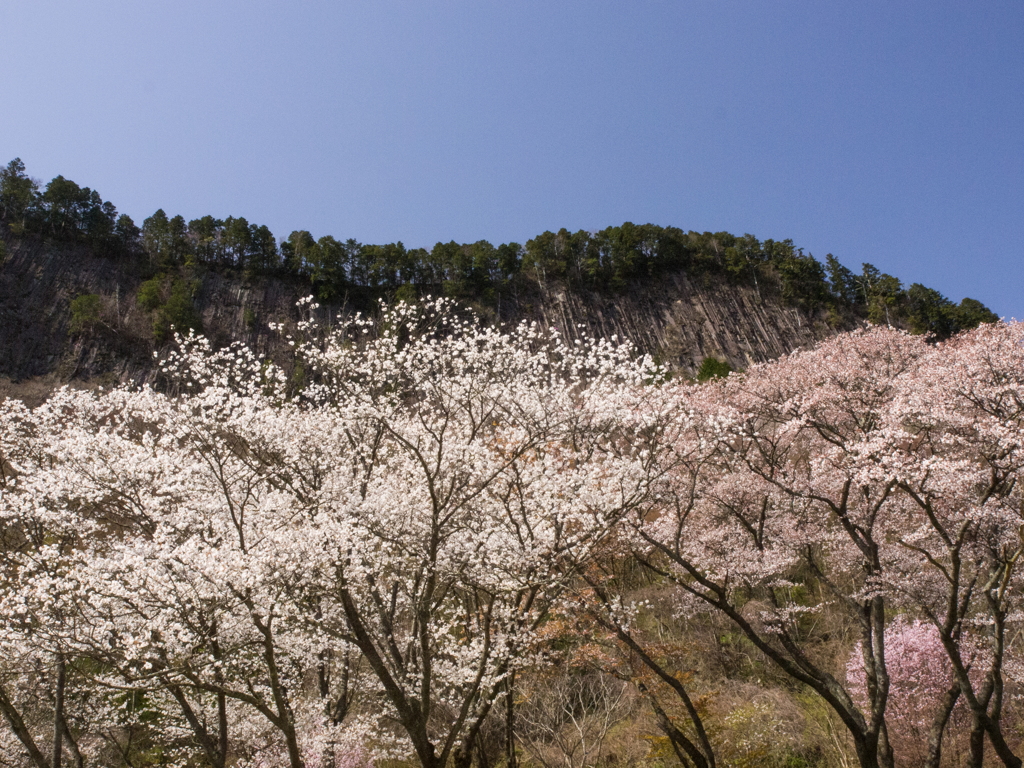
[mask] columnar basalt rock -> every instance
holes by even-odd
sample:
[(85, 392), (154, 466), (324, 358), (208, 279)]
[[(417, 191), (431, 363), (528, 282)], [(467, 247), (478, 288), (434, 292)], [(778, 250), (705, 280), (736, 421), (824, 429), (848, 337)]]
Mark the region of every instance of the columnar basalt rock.
[[(6, 236), (7, 259), (0, 267), (0, 391), (33, 400), (33, 390), (47, 391), (57, 384), (72, 381), (112, 383), (151, 380), (153, 369), (152, 317), (135, 299), (144, 278), (141, 266), (97, 256), (86, 246)], [(753, 288), (679, 273), (655, 281), (634, 283), (629, 290), (615, 295), (586, 291), (570, 292), (554, 284), (536, 285), (501, 298), (497, 306), (483, 311), (486, 321), (510, 324), (532, 319), (572, 340), (586, 336), (625, 339), (671, 368), (692, 376), (706, 357), (719, 357), (737, 369), (775, 358), (835, 333), (829, 326), (771, 298), (761, 298)], [(293, 279), (247, 276), (239, 272), (196, 271), (193, 299), (204, 332), (217, 346), (243, 340), (261, 354), (272, 357), (286, 351), (267, 327), (268, 322), (293, 322), (295, 302), (309, 291), (309, 286)], [(102, 310), (98, 321), (88, 333), (69, 334), (72, 301), (83, 294), (98, 294)], [(323, 316), (350, 313), (350, 306), (324, 306)], [(45, 387), (30, 381), (44, 379)]]

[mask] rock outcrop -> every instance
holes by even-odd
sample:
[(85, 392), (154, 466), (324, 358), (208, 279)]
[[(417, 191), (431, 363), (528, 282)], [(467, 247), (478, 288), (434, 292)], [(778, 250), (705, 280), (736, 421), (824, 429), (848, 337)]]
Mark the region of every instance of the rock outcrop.
[[(140, 265), (96, 256), (88, 248), (30, 238), (5, 238), (7, 255), (0, 269), (0, 393), (35, 401), (60, 383), (110, 384), (131, 380), (142, 382), (152, 379), (155, 350), (152, 316), (139, 306), (135, 296), (145, 276)], [(502, 322), (534, 320), (572, 339), (582, 333), (627, 339), (672, 368), (691, 374), (706, 356), (719, 357), (737, 368), (774, 358), (834, 333), (828, 326), (780, 303), (774, 295), (761, 297), (754, 288), (681, 273), (634, 285), (623, 294), (574, 293), (557, 286), (526, 286), (503, 297), (499, 305)], [(207, 336), (218, 346), (241, 339), (263, 354), (277, 356), (285, 352), (284, 343), (267, 329), (267, 323), (295, 320), (295, 302), (310, 290), (302, 281), (212, 272), (195, 274), (193, 300)], [(86, 293), (100, 296), (101, 318), (86, 332), (70, 333), (71, 301)], [(335, 314), (345, 308), (336, 306), (322, 309)], [(498, 317), (493, 309), (483, 314)]]

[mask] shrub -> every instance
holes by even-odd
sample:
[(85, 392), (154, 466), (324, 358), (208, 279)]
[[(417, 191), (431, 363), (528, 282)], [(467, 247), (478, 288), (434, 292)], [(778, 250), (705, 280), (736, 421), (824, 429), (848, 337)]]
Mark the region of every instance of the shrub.
[(164, 278), (161, 274), (141, 284), (137, 294), (137, 302), (145, 311), (154, 311), (161, 305), (163, 298), (163, 286)]
[(69, 324), (69, 335), (76, 335), (92, 331), (100, 322), (101, 300), (99, 295), (93, 294), (85, 294), (77, 297), (70, 303), (71, 316)]
[(704, 358), (698, 371), (696, 377), (698, 381), (703, 382), (717, 378), (725, 378), (733, 369), (729, 363), (710, 356)]
[(162, 343), (169, 339), (173, 331), (183, 332), (190, 328), (198, 333), (202, 332), (202, 325), (201, 320), (195, 311), (192, 300), (192, 286), (180, 280), (175, 280), (172, 285), (170, 296), (167, 301), (158, 311), (153, 323), (153, 332), (157, 342)]

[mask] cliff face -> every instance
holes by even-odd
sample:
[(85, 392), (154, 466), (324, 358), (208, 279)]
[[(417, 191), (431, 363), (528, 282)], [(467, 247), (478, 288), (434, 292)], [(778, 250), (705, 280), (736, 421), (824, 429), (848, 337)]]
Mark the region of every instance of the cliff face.
[[(96, 256), (89, 249), (27, 238), (6, 240), (7, 257), (0, 267), (0, 398), (7, 394), (36, 403), (58, 384), (107, 385), (132, 380), (143, 383), (152, 379), (156, 346), (153, 336), (153, 315), (139, 306), (136, 296), (144, 277), (134, 265)], [(296, 303), (309, 289), (284, 280), (234, 278), (210, 272), (195, 278), (194, 301), (206, 335), (217, 345), (243, 340), (264, 354), (272, 354), (280, 344), (267, 328), (267, 322), (293, 317)], [(71, 303), (77, 296), (92, 294), (100, 296), (99, 321), (83, 332), (71, 333)]]
[[(26, 239), (6, 239), (7, 257), (0, 267), (0, 396), (8, 394), (35, 402), (60, 383), (112, 384), (129, 380), (144, 382), (152, 377), (154, 355), (153, 316), (138, 305), (136, 295), (144, 277), (135, 265), (96, 256), (86, 248)], [(833, 333), (823, 322), (812, 323), (795, 309), (784, 307), (770, 295), (763, 298), (752, 288), (676, 275), (635, 285), (623, 295), (572, 294), (557, 286), (535, 287), (501, 298), (501, 318), (505, 322), (530, 319), (555, 328), (571, 339), (582, 333), (627, 339), (671, 367), (691, 374), (708, 355), (726, 359), (735, 369), (774, 358)], [(238, 339), (252, 345), (260, 355), (285, 356), (286, 347), (266, 329), (268, 321), (289, 322), (295, 318), (295, 302), (309, 291), (308, 285), (293, 281), (206, 272), (192, 276), (193, 300), (205, 333), (218, 346)], [(70, 334), (71, 301), (86, 293), (100, 296), (99, 318), (87, 330)], [(336, 314), (342, 307), (324, 307)]]
[(797, 348), (809, 346), (834, 332), (821, 322), (813, 323), (795, 309), (784, 307), (771, 297), (762, 299), (754, 288), (726, 284), (716, 281), (691, 280), (684, 274), (675, 274), (652, 284), (639, 284), (629, 293), (612, 297), (595, 294), (574, 295), (561, 291), (551, 291), (540, 304), (538, 313), (545, 325), (552, 326), (571, 338), (577, 335), (580, 324), (591, 335), (629, 339), (641, 350), (655, 355), (664, 364), (687, 373), (694, 373), (706, 356), (726, 359), (735, 370), (776, 358)]

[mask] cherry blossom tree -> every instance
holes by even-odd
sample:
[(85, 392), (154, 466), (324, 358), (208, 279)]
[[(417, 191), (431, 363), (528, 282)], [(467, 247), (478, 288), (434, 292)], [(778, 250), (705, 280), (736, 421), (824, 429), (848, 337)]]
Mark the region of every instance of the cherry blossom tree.
[[(666, 478), (654, 505), (632, 520), (639, 554), (649, 569), (676, 584), (693, 609), (711, 609), (727, 616), (767, 658), (822, 697), (847, 726), (862, 766), (893, 765), (887, 722), (891, 681), (885, 654), (887, 611), (903, 609), (937, 626), (957, 682), (942, 693), (930, 736), (930, 764), (939, 765), (942, 728), (957, 696), (965, 697), (973, 717), (972, 761), (980, 767), (985, 735), (1005, 765), (1020, 765), (1001, 733), (1006, 625), (1019, 617), (1021, 514), (1017, 477), (1019, 470), (1021, 345), (1017, 326), (992, 326), (939, 345), (884, 328), (849, 334), (818, 347), (702, 387), (663, 388), (661, 395), (678, 398), (676, 434), (666, 433)], [(835, 669), (837, 647), (821, 629), (837, 623), (858, 629), (863, 695), (857, 702)]]
[[(937, 630), (932, 624), (906, 620), (905, 615), (899, 615), (886, 627), (885, 642), (886, 661), (890, 679), (888, 723), (898, 764), (938, 765), (941, 755), (941, 740), (959, 696), (959, 688)], [(853, 697), (863, 706), (867, 699), (864, 681), (863, 656), (858, 644), (847, 663), (847, 672)]]
[(937, 629), (953, 670), (955, 681), (972, 717), (971, 765), (981, 766), (986, 736), (1004, 765), (1018, 767), (1022, 763), (1006, 743), (1001, 724), (1005, 692), (1004, 670), (1009, 626), (1020, 625), (1022, 576), (1019, 563), (1024, 546), (1024, 501), (1019, 480), (1024, 456), (1024, 334), (1020, 324), (990, 324), (938, 345), (923, 359), (915, 375), (904, 382), (888, 416), (888, 450), (877, 453), (879, 468), (895, 479), (905, 503), (893, 535), (898, 546), (889, 549), (886, 564), (887, 580), (894, 593), (931, 622)]
[(445, 303), (382, 308), (379, 317), (330, 320), (306, 300), (293, 332), (294, 364), (283, 368), (240, 346), (219, 350), (191, 335), (161, 364), (162, 390), (60, 391), (36, 410), (9, 401), (0, 406), (0, 648), (0, 710), (7, 728), (0, 750), (40, 768), (102, 761), (114, 750), (127, 762), (148, 736), (142, 712), (159, 724), (161, 749), (199, 752), (206, 763), (329, 767), (403, 754), (430, 768), (471, 766), (482, 727), (517, 678), (537, 673), (544, 624), (573, 587), (598, 625), (645, 669), (629, 680), (673, 692), (691, 720), (684, 728), (662, 709), (664, 728), (682, 760), (714, 766), (713, 750), (678, 675), (634, 627), (646, 608), (629, 605), (622, 582), (593, 562), (601, 547), (636, 558), (648, 575), (671, 587), (674, 611), (727, 619), (765, 659), (820, 697), (846, 726), (861, 766), (891, 768), (907, 711), (899, 633), (927, 631), (929, 653), (941, 649), (950, 677), (911, 686), (928, 719), (928, 763), (938, 766), (948, 714), (959, 700), (971, 719), (971, 764), (981, 767), (987, 743), (1007, 766), (1021, 766), (1003, 729), (1006, 701), (1020, 687), (1021, 559), (1024, 531), (1020, 482), (1024, 406), (1024, 333), (1015, 325), (987, 326), (939, 345), (887, 329), (864, 330), (703, 386), (666, 381), (661, 370), (614, 340), (572, 342), (532, 325), (487, 329)]
[[(173, 702), (212, 765), (228, 762), (232, 712), (256, 713), (278, 735), (293, 768), (305, 764), (300, 725), (314, 701), (325, 732), (335, 733), (350, 706), (345, 661), (355, 650), (374, 678), (364, 694), (399, 723), (424, 766), (469, 765), (477, 733), (516, 667), (527, 664), (530, 636), (590, 550), (648, 491), (652, 452), (648, 440), (617, 419), (623, 399), (657, 372), (623, 345), (594, 341), (570, 345), (531, 325), (503, 333), (457, 317), (442, 303), (423, 311), (401, 305), (371, 322), (358, 317), (325, 333), (310, 322), (301, 322), (297, 354), (306, 378), (302, 385), (241, 347), (214, 352), (203, 338), (188, 337), (163, 365), (172, 395), (128, 388), (99, 394), (64, 392), (45, 411), (69, 414), (61, 423), (41, 417), (38, 443), (52, 448), (20, 499), (56, 510), (75, 533), (74, 562), (65, 568), (75, 587), (75, 628), (66, 641), (103, 663), (97, 682), (111, 690), (140, 690)], [(328, 742), (323, 760), (336, 752)]]
[[(861, 766), (893, 765), (885, 721), (889, 683), (884, 651), (886, 597), (882, 588), (881, 550), (887, 540), (887, 512), (895, 503), (896, 479), (876, 470), (872, 456), (898, 381), (927, 350), (922, 340), (874, 329), (851, 334), (714, 384), (665, 388), (661, 396), (675, 398), (678, 417), (674, 432), (666, 434), (666, 477), (654, 506), (632, 520), (641, 558), (650, 570), (675, 583), (692, 610), (712, 610), (726, 615), (758, 650), (792, 677), (817, 693), (836, 713), (850, 732)], [(827, 609), (860, 634), (867, 698), (862, 708), (828, 661), (829, 641), (816, 618)]]
[[(427, 318), (404, 306), (382, 319), (383, 333), (357, 349), (344, 341), (368, 327), (342, 325), (323, 345), (305, 344), (301, 350), (314, 380), (305, 397), (348, 416), (329, 455), (351, 457), (344, 466), (334, 468), (329, 489), (318, 480), (302, 485), (301, 494), (329, 494), (308, 537), (306, 599), (318, 605), (318, 628), (359, 648), (376, 675), (423, 766), (469, 765), (476, 736), (514, 669), (525, 664), (531, 635), (580, 563), (627, 509), (637, 506), (647, 493), (651, 451), (617, 418), (628, 395), (655, 373), (647, 361), (632, 363), (630, 348), (597, 341), (569, 345), (531, 325), (503, 333), (454, 318), (439, 304)], [(426, 324), (431, 330), (419, 336), (414, 327)]]
[[(0, 592), (0, 646), (3, 650), (3, 678), (0, 682), (0, 711), (30, 763), (38, 768), (59, 768), (67, 751), (80, 766), (83, 761), (83, 740), (87, 740), (97, 721), (95, 702), (89, 702), (88, 683), (75, 669), (74, 640), (82, 619), (76, 605), (81, 590), (72, 572), (87, 556), (86, 542), (100, 523), (85, 498), (73, 509), (63, 503), (74, 478), (60, 466), (60, 443), (53, 436), (94, 422), (97, 413), (76, 410), (72, 393), (61, 392), (34, 412), (11, 400), (0, 405), (0, 525), (3, 533), (0, 561), (2, 588)], [(41, 702), (49, 702), (49, 723), (40, 718)]]

